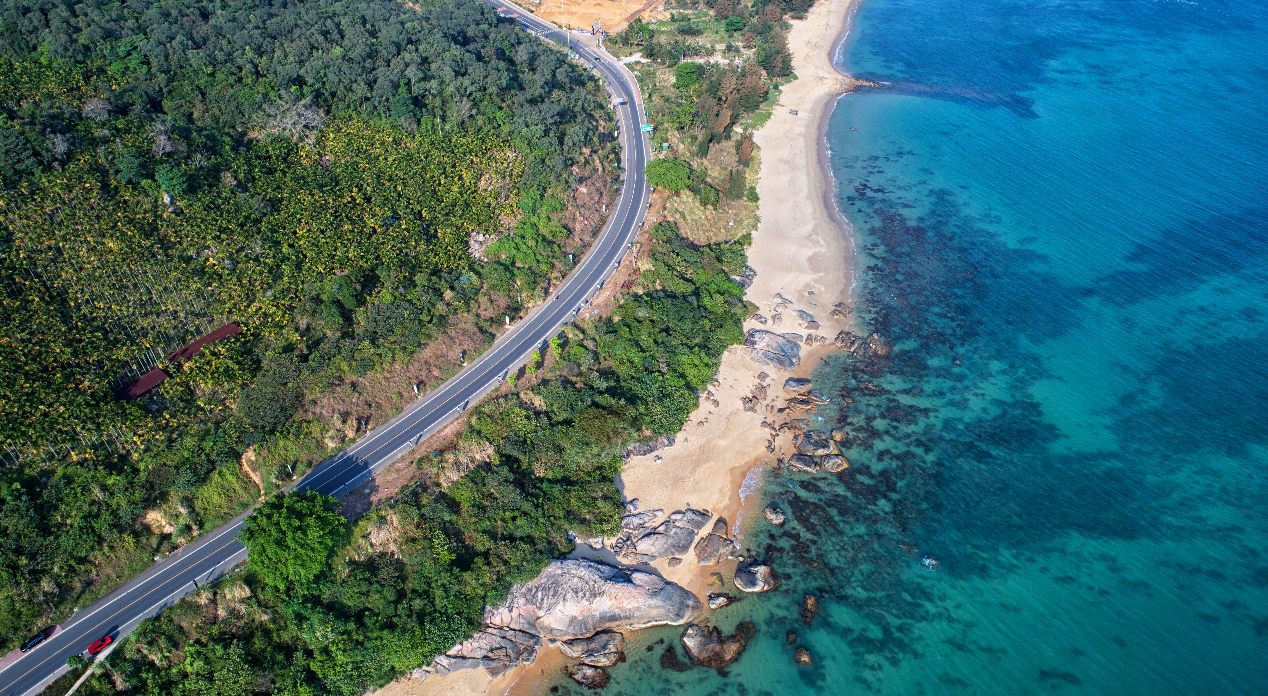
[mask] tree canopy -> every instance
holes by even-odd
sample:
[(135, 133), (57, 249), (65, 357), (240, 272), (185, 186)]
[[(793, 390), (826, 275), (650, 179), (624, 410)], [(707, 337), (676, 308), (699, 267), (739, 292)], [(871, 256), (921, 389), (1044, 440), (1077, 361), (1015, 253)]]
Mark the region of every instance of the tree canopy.
[(681, 191), (687, 189), (692, 186), (691, 169), (687, 163), (675, 158), (665, 158), (654, 160), (646, 166), (645, 172), (649, 183), (653, 186), (672, 191)]
[(334, 511), (339, 501), (312, 491), (301, 494), (291, 493), (269, 497), (250, 517), (242, 534), (242, 541), (248, 547), (252, 566), (266, 584), (277, 589), (307, 585), (324, 569), (333, 549), (347, 538), (347, 522)]

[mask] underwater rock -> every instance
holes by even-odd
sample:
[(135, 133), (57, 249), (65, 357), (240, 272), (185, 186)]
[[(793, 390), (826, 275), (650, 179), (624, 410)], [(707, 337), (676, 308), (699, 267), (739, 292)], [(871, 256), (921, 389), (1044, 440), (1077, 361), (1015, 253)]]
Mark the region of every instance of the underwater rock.
[(553, 645), (558, 646), (563, 654), (584, 664), (597, 667), (609, 667), (624, 660), (625, 639), (623, 634), (615, 631), (601, 631), (588, 638), (565, 641), (549, 641)]
[(777, 506), (772, 504), (764, 508), (763, 512), (768, 522), (773, 525), (778, 526), (783, 525), (786, 519), (785, 513)]
[(688, 671), (693, 667), (690, 663), (684, 661), (679, 657), (674, 645), (670, 644), (661, 655), (659, 660), (661, 668), (676, 672), (684, 672)]
[(689, 625), (682, 634), (681, 641), (690, 661), (695, 665), (712, 668), (723, 667), (735, 661), (743, 652), (748, 642), (755, 633), (755, 626), (750, 622), (741, 622), (736, 628), (736, 632), (729, 636), (723, 636), (720, 630), (714, 626)]
[(831, 430), (831, 439), (836, 442), (840, 442), (845, 440), (847, 436), (843, 430), (835, 428)]
[(797, 445), (797, 449), (799, 453), (808, 455), (821, 456), (832, 454), (835, 452), (835, 446), (828, 433), (821, 430), (807, 430), (802, 436)]
[(818, 600), (814, 595), (804, 594), (803, 604), (800, 615), (807, 626), (811, 625), (814, 618), (820, 611), (820, 606)]
[(707, 597), (707, 604), (709, 608), (715, 610), (725, 606), (728, 606), (737, 602), (739, 598), (726, 593), (710, 593)]
[(834, 454), (823, 457), (822, 466), (824, 470), (830, 473), (837, 473), (850, 467), (850, 462), (844, 457), (838, 454)]
[(796, 648), (794, 660), (796, 664), (813, 664), (811, 656), (809, 652), (806, 648)]
[(769, 566), (762, 564), (746, 564), (737, 569), (733, 581), (737, 588), (744, 592), (757, 593), (772, 591), (780, 586), (781, 581), (777, 573)]
[(794, 454), (788, 458), (786, 465), (789, 470), (793, 471), (813, 473), (819, 470), (819, 464), (813, 457), (803, 454)]
[(888, 355), (890, 351), (890, 345), (882, 337), (879, 333), (873, 333), (867, 339), (865, 343), (865, 351), (867, 355), (874, 357), (884, 357)]
[(604, 668), (582, 664), (562, 668), (563, 673), (571, 678), (580, 685), (591, 690), (597, 690), (606, 687), (611, 679)]

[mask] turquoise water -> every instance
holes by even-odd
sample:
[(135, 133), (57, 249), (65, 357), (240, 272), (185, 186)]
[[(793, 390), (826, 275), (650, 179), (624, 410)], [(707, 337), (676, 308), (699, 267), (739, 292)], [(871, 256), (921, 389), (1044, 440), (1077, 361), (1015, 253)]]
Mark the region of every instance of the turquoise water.
[[(681, 630), (644, 631), (613, 674), (609, 694), (739, 694), (1268, 694), (1268, 124), (1268, 16), (1257, 2), (1029, 1), (864, 0), (842, 61), (856, 74), (892, 83), (890, 88), (842, 98), (828, 127), (841, 208), (855, 225), (863, 255), (857, 321), (896, 344), (887, 364), (829, 361), (814, 375), (823, 392), (855, 400), (847, 408), (821, 410), (849, 430), (852, 468), (839, 475), (769, 474), (761, 494), (793, 514), (782, 531), (754, 524), (744, 540), (786, 577), (781, 590), (714, 613), (724, 630), (751, 619), (759, 632), (730, 671), (665, 671), (658, 658)], [(804, 593), (820, 597), (824, 613), (808, 628), (797, 613)], [(795, 647), (811, 651), (813, 666), (793, 665)], [(941, 560), (936, 573), (920, 567), (924, 553)]]

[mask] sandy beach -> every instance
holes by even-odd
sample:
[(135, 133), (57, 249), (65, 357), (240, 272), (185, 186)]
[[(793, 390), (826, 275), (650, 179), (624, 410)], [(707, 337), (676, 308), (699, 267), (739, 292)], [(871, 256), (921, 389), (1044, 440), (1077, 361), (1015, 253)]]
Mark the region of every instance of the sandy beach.
[[(756, 495), (748, 495), (759, 481), (761, 469), (792, 450), (785, 437), (776, 438), (763, 421), (779, 423), (774, 411), (782, 404), (784, 379), (810, 376), (823, 354), (836, 350), (831, 338), (849, 326), (854, 260), (851, 231), (833, 207), (822, 132), (835, 99), (855, 85), (832, 66), (830, 53), (851, 19), (858, 0), (820, 0), (803, 20), (794, 22), (788, 39), (797, 80), (783, 88), (780, 103), (768, 124), (756, 133), (761, 168), (757, 187), (761, 220), (749, 251), (749, 263), (758, 273), (745, 297), (756, 304), (766, 324), (751, 318), (744, 327), (827, 337), (827, 345), (803, 346), (800, 365), (791, 372), (754, 363), (735, 347), (724, 354), (718, 376), (672, 446), (628, 461), (617, 482), (626, 499), (640, 499), (639, 509), (677, 510), (689, 505), (726, 517), (743, 550), (743, 521), (760, 517)], [(456, 694), (536, 694), (563, 663), (557, 650), (545, 650), (536, 662), (493, 679), (482, 670), (467, 670), (421, 683), (404, 679), (376, 692), (392, 696)], [(673, 568), (662, 558), (651, 564), (652, 571), (703, 596), (715, 570), (730, 575), (728, 566), (698, 566), (692, 556)], [(581, 544), (573, 555), (618, 563), (608, 547), (597, 551)], [(820, 326), (809, 328), (796, 310), (808, 312)]]

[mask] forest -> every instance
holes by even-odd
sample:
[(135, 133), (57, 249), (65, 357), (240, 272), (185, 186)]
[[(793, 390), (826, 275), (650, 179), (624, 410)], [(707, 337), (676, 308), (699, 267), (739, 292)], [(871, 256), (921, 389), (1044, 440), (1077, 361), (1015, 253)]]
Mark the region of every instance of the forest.
[[(458, 449), (465, 456), (434, 457), (429, 466), (437, 473), (404, 490), (396, 499), (349, 523), (331, 511), (334, 501), (315, 494), (274, 496), (249, 519), (245, 541), (252, 553), (246, 569), (194, 594), (156, 618), (143, 622), (82, 688), (80, 694), (361, 694), (429, 661), (478, 629), (485, 605), (499, 603), (513, 583), (533, 579), (550, 559), (573, 550), (570, 531), (583, 536), (616, 533), (623, 509), (614, 481), (627, 446), (649, 437), (678, 432), (697, 403), (697, 392), (715, 377), (723, 350), (742, 340), (743, 289), (730, 278), (746, 268), (745, 239), (700, 247), (682, 238), (673, 222), (662, 222), (651, 231), (651, 267), (610, 315), (570, 325), (543, 357), (542, 368), (522, 375), (517, 387), (473, 409)], [(303, 543), (293, 543), (296, 530), (302, 530)]]
[[(465, 318), (486, 345), (505, 316), (521, 312), (572, 267), (568, 255), (584, 249), (587, 231), (569, 228), (570, 190), (588, 176), (605, 189), (615, 180), (618, 152), (600, 84), (586, 71), (476, 0), (438, 0), (409, 5), (381, 0), (292, 2), (196, 0), (11, 0), (0, 9), (0, 507), (0, 640), (3, 650), (110, 589), (151, 562), (248, 507), (363, 430), (361, 423), (333, 439), (307, 409), (332, 390), (403, 365)], [(228, 321), (244, 330), (175, 366), (166, 355)], [(114, 390), (156, 367), (172, 377), (137, 401), (118, 400)], [(254, 482), (245, 471), (253, 450), (277, 453)]]

